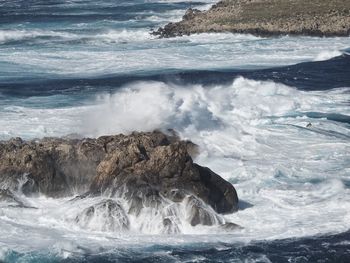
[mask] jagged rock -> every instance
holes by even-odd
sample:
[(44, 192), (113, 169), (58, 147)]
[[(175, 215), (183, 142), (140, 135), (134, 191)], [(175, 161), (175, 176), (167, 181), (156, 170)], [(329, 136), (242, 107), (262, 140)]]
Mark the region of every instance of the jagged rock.
[(182, 21), (168, 24), (152, 33), (164, 37), (171, 37), (208, 32), (222, 32), (245, 33), (264, 36), (283, 35), (340, 36), (350, 36), (350, 1), (346, 0), (318, 1), (320, 0), (247, 0), (222, 0), (206, 11), (200, 12), (189, 9), (183, 17)]
[(56, 197), (68, 195), (78, 191), (86, 191), (92, 178), (96, 173), (95, 171), (98, 164), (105, 155), (103, 144), (91, 139), (81, 140), (66, 140), (55, 138), (44, 138), (43, 140), (26, 142), (17, 140), (15, 144), (13, 141), (0, 143), (0, 180), (7, 178), (12, 178), (13, 183), (21, 179), (25, 174), (28, 179), (28, 185), (23, 185), (23, 192), (29, 194), (35, 192), (39, 192), (52, 197)]
[(76, 223), (78, 223), (81, 227), (88, 228), (93, 230), (106, 231), (118, 232), (126, 230), (129, 228), (129, 220), (124, 210), (118, 202), (108, 199), (87, 208), (82, 211), (75, 219)]
[(210, 205), (219, 213), (227, 213), (237, 210), (237, 204), (238, 200), (236, 192), (232, 185), (213, 172), (206, 168), (201, 167), (193, 163), (192, 159), (188, 152), (188, 148), (189, 142), (179, 141), (170, 142), (163, 141), (161, 145), (154, 147), (150, 147), (147, 143), (131, 140), (126, 144), (121, 146), (106, 156), (97, 168), (97, 175), (93, 180), (91, 187), (91, 192), (122, 192), (127, 199), (131, 199), (135, 197), (143, 199), (143, 206), (157, 207), (161, 202), (161, 195), (169, 199), (177, 202), (182, 200), (179, 195), (173, 195), (173, 191), (177, 189), (189, 194), (193, 194)]
[(90, 195), (100, 195), (101, 193), (121, 196), (131, 203), (130, 213), (138, 214), (143, 207), (159, 208), (165, 199), (180, 202), (188, 195), (192, 195), (210, 205), (216, 212), (225, 213), (236, 211), (238, 207), (238, 200), (236, 192), (232, 185), (210, 170), (193, 163), (191, 153), (196, 152), (196, 148), (192, 142), (182, 141), (174, 134), (166, 135), (158, 131), (146, 133), (133, 133), (129, 135), (103, 136), (96, 139), (69, 139), (47, 138), (40, 140), (27, 142), (17, 139), (6, 142), (0, 142), (0, 182), (6, 179), (16, 183), (25, 174), (29, 181), (22, 188), (27, 195), (38, 192), (51, 197), (67, 196), (88, 191)]
[(205, 206), (202, 201), (193, 196), (190, 196), (186, 198), (187, 213), (187, 221), (193, 226), (200, 225), (198, 224), (210, 226), (214, 225), (219, 224), (223, 221), (222, 220), (214, 211), (211, 211), (207, 208)]

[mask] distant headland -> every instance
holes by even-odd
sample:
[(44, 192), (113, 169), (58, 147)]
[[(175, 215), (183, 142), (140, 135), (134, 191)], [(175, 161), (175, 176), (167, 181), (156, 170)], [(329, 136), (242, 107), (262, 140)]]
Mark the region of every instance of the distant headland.
[(260, 36), (293, 35), (324, 36), (328, 37), (335, 36), (350, 36), (350, 1), (346, 0), (307, 0), (222, 0), (206, 11), (202, 11), (195, 9), (188, 9), (181, 21), (174, 23), (170, 23), (152, 33), (164, 37), (171, 37), (187, 35), (197, 33), (220, 32), (247, 33)]

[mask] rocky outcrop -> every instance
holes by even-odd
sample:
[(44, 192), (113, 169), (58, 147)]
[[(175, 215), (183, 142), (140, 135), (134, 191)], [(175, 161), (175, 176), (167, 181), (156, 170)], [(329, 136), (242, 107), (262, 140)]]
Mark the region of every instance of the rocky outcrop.
[(158, 29), (154, 34), (163, 37), (170, 37), (186, 35), (195, 33), (216, 32), (250, 33), (255, 35), (266, 36), (287, 34), (292, 35), (333, 36), (350, 36), (350, 1), (344, 0), (333, 0), (327, 1), (309, 0), (223, 0), (212, 6), (208, 11), (201, 12), (197, 10), (189, 9), (184, 16), (181, 22), (174, 23), (170, 23), (163, 27)]
[(75, 221), (82, 227), (100, 231), (109, 232), (121, 232), (129, 229), (129, 221), (128, 217), (123, 208), (119, 203), (111, 199), (107, 199), (94, 205), (89, 206), (76, 216)]
[(192, 196), (187, 197), (186, 199), (187, 217), (187, 221), (193, 226), (195, 226), (199, 224), (203, 225), (207, 225), (209, 226), (217, 224), (221, 224), (223, 223), (221, 218), (214, 213), (211, 213), (200, 200), (191, 195)]
[[(86, 193), (91, 196), (105, 195), (122, 198), (131, 204), (126, 212), (136, 215), (145, 207), (156, 208), (169, 201), (176, 203), (181, 202), (189, 196), (193, 196), (193, 206), (197, 206), (196, 213), (191, 221), (194, 225), (212, 220), (204, 214), (201, 202), (208, 205), (218, 213), (228, 213), (238, 210), (238, 200), (236, 192), (233, 186), (211, 170), (193, 163), (190, 153), (196, 152), (196, 146), (190, 142), (181, 140), (173, 134), (169, 135), (156, 131), (148, 133), (133, 133), (129, 135), (103, 136), (96, 139), (71, 139), (45, 138), (41, 140), (25, 141), (18, 138), (5, 142), (0, 142), (0, 188), (21, 189), (25, 195), (40, 193), (52, 197), (60, 197)], [(91, 216), (105, 210), (110, 214), (123, 215), (124, 211), (117, 202), (107, 201), (85, 211), (76, 220), (88, 224)], [(171, 221), (165, 216), (164, 223), (168, 228), (172, 228)], [(121, 228), (128, 226), (126, 222)], [(109, 225), (116, 225), (111, 221)]]
[(122, 144), (118, 143), (118, 146), (105, 157), (97, 167), (97, 175), (93, 180), (91, 186), (91, 191), (95, 193), (108, 191), (113, 195), (116, 193), (122, 194), (126, 199), (133, 199), (133, 202), (139, 202), (136, 200), (143, 200), (143, 205), (157, 207), (161, 201), (161, 196), (174, 201), (181, 201), (189, 193), (194, 195), (213, 207), (218, 213), (226, 213), (236, 210), (237, 197), (235, 192), (231, 185), (219, 176), (208, 169), (194, 164), (188, 150), (194, 147), (193, 143), (173, 139), (171, 143), (167, 137), (155, 142), (151, 140), (140, 137), (130, 137)]
[(55, 138), (46, 138), (41, 140), (25, 142), (18, 138), (9, 141), (0, 143), (0, 184), (14, 187), (21, 186), (22, 190), (25, 194), (41, 193), (51, 197), (58, 197), (70, 195), (88, 190), (89, 184), (96, 173), (96, 167), (106, 154), (103, 147), (104, 143), (103, 139), (66, 140)]

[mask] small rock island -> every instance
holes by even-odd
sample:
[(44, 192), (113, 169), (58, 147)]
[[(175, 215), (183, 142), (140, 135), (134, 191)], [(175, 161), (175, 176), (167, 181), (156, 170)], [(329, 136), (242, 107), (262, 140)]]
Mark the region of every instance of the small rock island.
[[(177, 233), (178, 209), (184, 207), (187, 221), (191, 226), (202, 225), (217, 225), (224, 228), (234, 228), (238, 226), (233, 223), (225, 221), (220, 215), (234, 212), (238, 210), (238, 199), (236, 191), (232, 184), (228, 182), (209, 169), (195, 164), (191, 156), (197, 153), (197, 146), (189, 141), (180, 140), (173, 131), (168, 134), (158, 131), (152, 132), (135, 132), (129, 135), (102, 136), (96, 139), (87, 138), (83, 139), (45, 138), (39, 140), (25, 141), (20, 138), (15, 138), (8, 141), (0, 142), (0, 201), (8, 202), (17, 207), (26, 207), (15, 194), (20, 192), (27, 196), (42, 195), (53, 198), (74, 197), (72, 201), (101, 196), (106, 198), (82, 210), (76, 217), (76, 222), (84, 227), (98, 212), (107, 211), (105, 216), (109, 221), (106, 231), (113, 231), (128, 228), (129, 224), (129, 214), (137, 218), (146, 209), (155, 209), (162, 217), (164, 233)], [(119, 204), (118, 199), (124, 201)]]
[(194, 9), (189, 9), (183, 17), (182, 21), (168, 24), (152, 33), (161, 37), (171, 37), (187, 35), (196, 33), (217, 32), (247, 33), (260, 36), (291, 35), (326, 36), (350, 36), (350, 1), (346, 0), (250, 0), (223, 0), (212, 6), (208, 11), (201, 11)]

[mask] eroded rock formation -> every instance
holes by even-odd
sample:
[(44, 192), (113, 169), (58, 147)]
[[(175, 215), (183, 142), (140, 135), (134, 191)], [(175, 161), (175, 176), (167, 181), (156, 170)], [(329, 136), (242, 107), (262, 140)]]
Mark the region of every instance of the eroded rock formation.
[[(41, 140), (25, 141), (18, 138), (5, 142), (0, 142), (0, 188), (21, 189), (25, 195), (30, 195), (40, 193), (50, 197), (61, 197), (75, 195), (96, 196), (103, 195), (123, 198), (130, 203), (127, 212), (137, 216), (144, 207), (158, 208), (168, 201), (178, 203), (191, 196), (194, 214), (190, 220), (192, 225), (201, 224), (210, 225), (216, 219), (205, 213), (201, 204), (207, 204), (218, 213), (229, 213), (238, 210), (238, 200), (236, 192), (233, 186), (211, 170), (193, 163), (190, 153), (195, 151), (196, 146), (191, 142), (179, 140), (175, 135), (167, 135), (157, 131), (146, 133), (133, 133), (129, 135), (103, 136), (96, 139), (73, 139), (45, 138)], [(113, 213), (123, 214), (122, 208), (118, 204), (109, 202), (85, 210), (77, 220), (81, 223), (83, 217), (86, 223), (90, 221), (89, 217), (97, 211), (107, 207)], [(172, 228), (170, 219), (165, 217), (164, 223), (168, 228)]]

